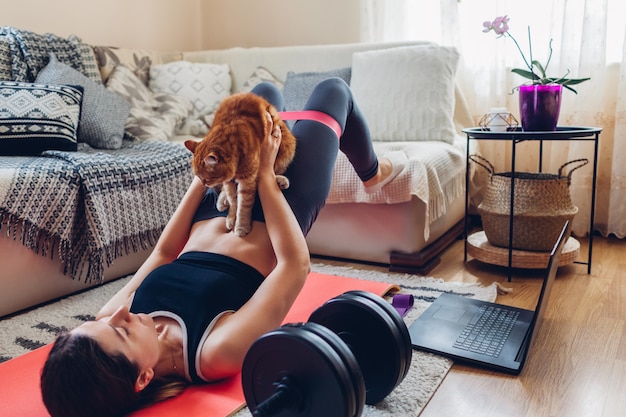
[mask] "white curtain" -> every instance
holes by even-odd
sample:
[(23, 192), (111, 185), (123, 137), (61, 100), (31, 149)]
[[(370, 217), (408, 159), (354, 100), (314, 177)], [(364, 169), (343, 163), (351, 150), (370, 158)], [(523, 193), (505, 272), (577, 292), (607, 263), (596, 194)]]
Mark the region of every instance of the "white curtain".
[[(511, 68), (524, 66), (521, 55), (510, 38), (497, 38), (493, 32), (483, 34), (483, 22), (506, 14), (509, 18), (509, 30), (524, 51), (528, 52), (528, 27), (531, 31), (533, 58), (545, 63), (551, 38), (553, 53), (548, 72), (548, 76), (560, 76), (569, 71), (569, 78), (591, 77), (591, 80), (574, 87), (579, 94), (564, 90), (559, 126), (601, 126), (596, 202), (595, 229), (605, 236), (613, 234), (621, 238), (626, 236), (626, 82), (626, 7), (621, 0), (361, 0), (362, 42), (423, 39), (458, 48), (463, 57), (459, 67), (459, 82), (473, 114), (475, 123), (492, 107), (506, 107), (519, 121), (518, 96), (512, 89), (526, 80), (510, 72)], [(544, 142), (543, 172), (555, 173), (563, 163), (583, 157), (593, 161), (593, 143), (585, 141)], [(580, 237), (589, 231), (592, 163), (572, 173), (571, 195), (580, 213), (575, 217), (573, 232)], [(496, 166), (497, 172), (510, 169), (511, 145), (500, 141), (479, 141), (477, 150)], [(538, 167), (538, 142), (517, 144), (516, 170), (536, 171)]]

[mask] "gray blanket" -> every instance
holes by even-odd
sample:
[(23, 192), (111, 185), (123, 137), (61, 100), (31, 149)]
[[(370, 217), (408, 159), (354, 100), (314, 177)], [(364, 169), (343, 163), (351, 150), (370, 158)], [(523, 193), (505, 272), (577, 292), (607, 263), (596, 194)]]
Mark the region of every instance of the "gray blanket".
[(0, 230), (43, 256), (58, 256), (64, 265), (65, 273), (73, 278), (84, 277), (87, 282), (100, 282), (103, 278), (103, 270), (117, 257), (143, 249), (154, 244), (188, 187), (193, 177), (190, 166), (190, 154), (182, 144), (162, 142), (125, 142), (120, 150), (96, 150), (85, 144), (79, 144), (79, 152), (45, 151), (41, 157), (0, 157)]
[(54, 53), (58, 61), (66, 64), (80, 72), (98, 84), (102, 83), (95, 56), (90, 47), (75, 36), (64, 38), (48, 33), (42, 35), (26, 30), (22, 30), (8, 26), (2, 26), (0, 32), (0, 75), (3, 79), (21, 82), (34, 82), (39, 72), (49, 61), (50, 53)]

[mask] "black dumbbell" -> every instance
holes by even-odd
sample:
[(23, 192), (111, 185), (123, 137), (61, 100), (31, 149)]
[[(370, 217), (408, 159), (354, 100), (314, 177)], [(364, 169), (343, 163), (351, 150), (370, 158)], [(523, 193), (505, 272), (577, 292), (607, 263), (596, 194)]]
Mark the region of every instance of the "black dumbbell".
[(409, 370), (412, 354), (410, 338), (406, 325), (395, 309), (381, 297), (365, 291), (349, 291), (328, 301), (313, 312), (306, 323), (287, 324), (260, 337), (251, 347), (244, 360), (242, 371), (242, 385), (247, 404), (254, 416), (290, 416), (359, 417), (365, 404), (375, 404), (387, 396), (404, 378)]

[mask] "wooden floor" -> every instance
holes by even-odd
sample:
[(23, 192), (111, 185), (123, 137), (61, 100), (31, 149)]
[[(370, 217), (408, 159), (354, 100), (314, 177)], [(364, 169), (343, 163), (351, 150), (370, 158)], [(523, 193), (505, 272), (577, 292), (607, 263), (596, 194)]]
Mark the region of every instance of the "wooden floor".
[[(525, 367), (518, 377), (455, 364), (421, 415), (425, 417), (479, 416), (484, 417), (541, 417), (545, 416), (566, 417), (614, 417), (626, 415), (626, 240), (594, 237), (592, 271), (588, 276), (586, 265), (574, 264), (559, 268), (546, 315), (532, 346)], [(511, 282), (507, 282), (507, 268), (493, 266), (468, 258), (468, 262), (463, 262), (463, 241), (457, 241), (443, 255), (442, 262), (429, 275), (452, 281), (477, 282), (487, 285), (497, 281), (512, 289), (510, 294), (498, 296), (497, 302), (534, 310), (541, 282), (540, 270), (515, 270)], [(582, 242), (580, 260), (587, 261), (587, 239), (578, 239)]]

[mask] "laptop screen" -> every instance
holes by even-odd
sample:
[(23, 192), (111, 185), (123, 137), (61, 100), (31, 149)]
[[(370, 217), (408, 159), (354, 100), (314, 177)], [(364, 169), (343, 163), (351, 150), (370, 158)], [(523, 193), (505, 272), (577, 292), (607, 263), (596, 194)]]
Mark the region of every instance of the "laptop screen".
[(566, 241), (569, 236), (569, 221), (566, 221), (560, 234), (551, 252), (546, 270), (546, 275), (543, 282), (542, 288), (539, 295), (536, 308), (535, 307), (536, 312), (533, 320), (535, 321), (535, 327), (539, 327), (541, 321), (545, 312), (546, 306), (549, 299), (553, 284), (555, 280), (560, 261), (561, 254)]

